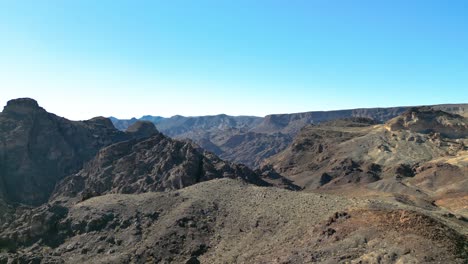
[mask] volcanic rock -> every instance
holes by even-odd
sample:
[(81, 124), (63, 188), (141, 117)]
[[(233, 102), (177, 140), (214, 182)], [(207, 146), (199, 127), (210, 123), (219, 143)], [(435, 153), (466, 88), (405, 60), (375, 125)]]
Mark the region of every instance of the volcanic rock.
[(134, 133), (125, 133), (115, 129), (110, 120), (106, 118), (100, 117), (85, 121), (71, 121), (47, 112), (39, 106), (35, 99), (23, 98), (9, 101), (0, 115), (0, 183), (0, 197), (11, 203), (22, 203), (30, 205), (38, 205), (47, 201), (57, 182), (66, 176), (81, 169), (84, 163), (92, 158), (100, 148), (116, 142), (132, 139), (135, 135), (139, 137), (150, 136), (152, 132), (148, 134), (148, 129)]
[(161, 134), (157, 134), (149, 138), (120, 142), (107, 147), (100, 150), (94, 159), (87, 163), (81, 171), (68, 177), (59, 183), (53, 195), (53, 200), (62, 197), (80, 197), (84, 199), (109, 193), (140, 193), (154, 191), (164, 191), (178, 189), (200, 182), (218, 178), (240, 178), (248, 182), (258, 185), (265, 186), (270, 185), (258, 175), (245, 166), (223, 161), (213, 154), (208, 152), (203, 152), (191, 143), (173, 140)]

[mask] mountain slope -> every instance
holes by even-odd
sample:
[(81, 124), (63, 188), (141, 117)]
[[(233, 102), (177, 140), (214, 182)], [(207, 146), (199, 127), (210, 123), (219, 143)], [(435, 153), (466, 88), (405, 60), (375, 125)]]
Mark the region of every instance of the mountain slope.
[(138, 121), (148, 121), (154, 124), (158, 124), (160, 121), (166, 119), (164, 118), (159, 116), (155, 116), (145, 115), (138, 119), (137, 118), (125, 119), (120, 119), (113, 117), (109, 117), (115, 127), (120, 130), (124, 131)]
[(94, 159), (87, 163), (81, 171), (66, 178), (58, 184), (51, 199), (57, 200), (61, 197), (86, 199), (108, 193), (140, 193), (154, 191), (164, 191), (182, 188), (200, 182), (224, 177), (231, 178), (239, 178), (251, 183), (262, 186), (270, 185), (261, 179), (258, 175), (245, 166), (223, 161), (213, 154), (208, 152), (204, 152), (194, 147), (191, 143), (173, 140), (161, 134), (149, 138), (137, 140), (133, 140), (117, 143), (100, 150)]
[[(256, 169), (263, 160), (284, 150), (301, 128), (309, 124), (316, 124), (333, 120), (354, 117), (365, 117), (370, 118), (380, 123), (386, 122), (412, 107), (394, 107), (392, 108), (378, 108), (325, 111), (316, 111), (301, 113), (269, 115), (263, 118), (257, 117), (241, 116), (237, 117), (224, 115), (193, 117), (176, 116), (169, 118), (154, 117), (157, 128), (166, 135), (179, 139), (189, 139), (202, 147), (215, 153), (222, 158), (230, 161), (242, 163)], [(468, 104), (449, 104), (432, 106), (435, 109), (462, 115), (468, 117)], [(137, 120), (113, 120), (116, 127), (126, 128), (124, 124), (129, 125)], [(146, 116), (145, 120), (150, 120), (151, 116)], [(226, 142), (238, 142), (234, 145)]]
[[(344, 110), (326, 111), (316, 111), (300, 113), (267, 115), (260, 124), (253, 129), (254, 132), (269, 133), (280, 132), (294, 135), (303, 127), (308, 124), (317, 124), (323, 122), (339, 119), (357, 117), (369, 118), (381, 123), (385, 122), (401, 114), (412, 107), (392, 107), (390, 108), (368, 108)], [(468, 117), (468, 104), (447, 104), (445, 105), (439, 105), (429, 106), (435, 109)]]
[(81, 169), (83, 163), (91, 159), (101, 147), (117, 142), (151, 135), (156, 131), (152, 123), (153, 130), (139, 131), (135, 130), (127, 133), (115, 129), (110, 120), (100, 117), (85, 121), (71, 121), (47, 112), (32, 99), (24, 98), (9, 101), (0, 115), (0, 192), (3, 188), (3, 197), (10, 202), (37, 205), (46, 201), (58, 181), (67, 175)]
[[(125, 132), (117, 131), (106, 118), (98, 118), (81, 122), (72, 122), (48, 113), (30, 99), (21, 99), (10, 103), (0, 115), (2, 142), (0, 170), (0, 196), (10, 201), (12, 192), (18, 190), (17, 197), (30, 197), (38, 192), (49, 201), (37, 207), (16, 206), (0, 201), (0, 263), (321, 263), (465, 263), (468, 259), (468, 213), (465, 208), (468, 197), (468, 153), (466, 133), (468, 120), (462, 116), (424, 107), (411, 109), (383, 124), (364, 117), (353, 117), (304, 126), (285, 150), (267, 160), (264, 167), (254, 172), (245, 166), (224, 161), (188, 141), (173, 140), (158, 132), (151, 122), (134, 122)], [(212, 135), (205, 139), (215, 151), (226, 153), (231, 150), (242, 158), (259, 153), (265, 156), (278, 150), (272, 141), (287, 145), (290, 135), (282, 133), (258, 133), (239, 128), (222, 127), (211, 130)], [(65, 178), (63, 169), (53, 176), (40, 173), (40, 169), (51, 167), (47, 172), (74, 161), (78, 164), (89, 157), (84, 166), (78, 165)], [(30, 186), (9, 186), (12, 174), (29, 180)], [(271, 187), (273, 185), (298, 191), (292, 180), (306, 189), (300, 192)], [(54, 191), (44, 196), (45, 184), (55, 185)]]
[(234, 162), (244, 164), (252, 168), (257, 168), (260, 163), (266, 158), (271, 156), (281, 151), (287, 147), (292, 140), (291, 136), (285, 134), (279, 133), (268, 134), (243, 131), (239, 129), (226, 129), (224, 130), (219, 130), (203, 131), (197, 130), (177, 138), (182, 140), (186, 137), (188, 138), (201, 147), (218, 155), (220, 158)]
[(414, 132), (427, 134), (430, 133), (437, 133), (444, 137), (451, 138), (468, 138), (468, 119), (456, 114), (452, 114), (439, 110), (432, 109), (428, 107), (424, 107), (420, 108), (413, 108), (407, 111), (398, 117), (391, 120), (386, 125), (393, 131), (408, 130)]
[(161, 121), (157, 124), (157, 128), (163, 133), (171, 137), (184, 138), (188, 138), (183, 134), (187, 133), (191, 133), (194, 131), (202, 131), (208, 132), (212, 130), (217, 131), (223, 131), (227, 129), (238, 129), (247, 130), (255, 126), (261, 121), (261, 117), (247, 116), (230, 116), (222, 114), (221, 115), (193, 117), (175, 116)]
[(0, 261), (42, 261), (46, 263), (299, 263), (463, 263), (467, 258), (468, 243), (462, 222), (442, 217), (444, 211), (427, 211), (404, 205), (364, 199), (353, 199), (332, 195), (288, 191), (275, 188), (259, 187), (228, 179), (220, 179), (201, 183), (176, 191), (133, 195), (123, 194), (111, 194), (92, 198), (66, 208), (58, 204), (38, 208), (32, 213), (17, 220), (0, 233), (0, 246), (8, 245), (10, 253), (0, 253)]
[[(336, 192), (351, 193), (355, 195), (371, 195), (383, 192), (397, 196), (410, 202), (430, 205), (433, 200), (458, 197), (463, 200), (468, 196), (468, 150), (467, 145), (468, 120), (462, 116), (450, 114), (428, 108), (414, 108), (382, 125), (375, 125), (364, 120), (351, 119), (344, 122), (336, 122), (324, 123), (318, 126), (310, 125), (302, 129), (291, 145), (284, 151), (269, 159), (265, 163), (306, 189)], [(462, 205), (453, 209), (468, 217), (468, 212)]]

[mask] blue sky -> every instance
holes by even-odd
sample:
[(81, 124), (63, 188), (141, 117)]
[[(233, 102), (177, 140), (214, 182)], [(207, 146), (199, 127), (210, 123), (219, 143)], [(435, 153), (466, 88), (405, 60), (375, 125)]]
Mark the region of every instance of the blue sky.
[(249, 0), (145, 1), (91, 0), (63, 1), (16, 0), (0, 2), (0, 104), (5, 105), (7, 100), (19, 97), (33, 97), (49, 111), (73, 119), (85, 119), (99, 115), (126, 118), (147, 114), (164, 116), (181, 115), (203, 115), (224, 113), (234, 115), (259, 115), (348, 108), (449, 103), (468, 103), (468, 1), (418, 1), (327, 0), (253, 1)]

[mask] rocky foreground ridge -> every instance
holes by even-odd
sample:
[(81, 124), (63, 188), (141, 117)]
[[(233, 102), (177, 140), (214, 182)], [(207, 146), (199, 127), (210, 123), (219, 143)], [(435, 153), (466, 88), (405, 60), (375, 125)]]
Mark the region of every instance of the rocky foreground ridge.
[(218, 179), (190, 186), (177, 191), (136, 194), (110, 194), (94, 197), (72, 205), (64, 206), (59, 203), (53, 203), (22, 214), (0, 233), (0, 244), (6, 252), (0, 254), (0, 261), (6, 262), (12, 260), (27, 263), (238, 263), (465, 263), (468, 246), (466, 236), (463, 232), (463, 223), (443, 216), (448, 212), (442, 210), (430, 212), (399, 203), (302, 192), (295, 192), (269, 187), (258, 187), (233, 179)]

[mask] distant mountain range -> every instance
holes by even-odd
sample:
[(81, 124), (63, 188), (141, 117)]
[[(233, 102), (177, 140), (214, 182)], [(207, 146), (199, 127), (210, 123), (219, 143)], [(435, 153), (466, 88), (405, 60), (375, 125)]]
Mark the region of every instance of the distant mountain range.
[[(235, 116), (223, 115), (188, 117), (178, 115), (168, 118), (147, 115), (140, 118), (124, 119), (110, 118), (116, 128), (123, 130), (140, 119), (153, 122), (159, 131), (170, 137), (191, 140), (203, 148), (213, 152), (222, 158), (235, 162), (243, 163), (256, 169), (262, 160), (276, 154), (285, 149), (302, 127), (309, 124), (317, 124), (332, 120), (345, 118), (360, 117), (370, 118), (379, 123), (385, 122), (403, 113), (412, 107), (392, 107), (388, 108), (366, 108), (330, 111), (315, 111), (300, 113), (268, 115), (264, 117), (248, 116)], [(468, 104), (442, 104), (430, 106), (431, 108), (468, 117)]]

